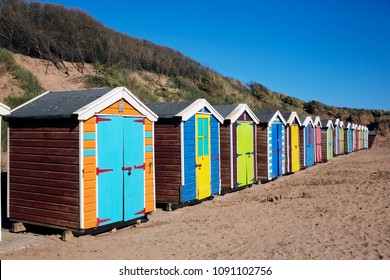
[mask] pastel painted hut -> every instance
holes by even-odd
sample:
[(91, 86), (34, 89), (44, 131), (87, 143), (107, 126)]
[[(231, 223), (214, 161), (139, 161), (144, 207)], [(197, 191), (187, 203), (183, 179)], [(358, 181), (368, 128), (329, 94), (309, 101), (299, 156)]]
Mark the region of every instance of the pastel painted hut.
[(322, 151), (322, 158), (325, 163), (333, 158), (333, 134), (334, 126), (332, 121), (330, 120), (322, 120), (321, 123), (321, 131)]
[(313, 120), (315, 132), (315, 162), (322, 162), (322, 140), (321, 136), (322, 124), (320, 119), (318, 116)]
[(340, 121), (341, 120), (337, 119), (333, 121), (334, 127), (334, 138), (333, 136), (334, 142), (334, 156), (336, 156), (340, 155), (340, 147), (341, 143), (340, 136), (341, 138), (340, 130), (341, 132), (340, 125)]
[(358, 150), (362, 150), (363, 148), (363, 127), (364, 126), (360, 125), (358, 127)]
[(257, 128), (257, 163), (259, 180), (264, 181), (269, 181), (277, 178), (285, 173), (285, 128), (286, 124), (285, 120), (280, 112), (276, 111), (277, 112), (255, 112), (255, 114), (260, 121)]
[(353, 152), (357, 151), (356, 143), (357, 143), (356, 133), (356, 129), (357, 125), (356, 124), (352, 124), (351, 127), (352, 143), (352, 150)]
[(256, 126), (259, 121), (247, 104), (240, 104), (238, 105), (219, 105), (214, 107), (224, 119), (224, 123), (220, 127), (221, 170), (221, 192), (224, 193), (238, 189), (242, 187), (251, 185), (257, 181), (256, 143), (255, 139), (256, 133)]
[[(10, 108), (6, 105), (2, 103), (0, 103), (0, 131), (1, 131), (2, 117), (8, 115), (10, 112)], [(0, 197), (0, 241), (2, 241), (2, 235), (1, 231), (2, 225), (2, 214), (1, 212), (2, 208), (2, 204), (1, 194)], [(0, 135), (0, 150), (1, 152), (3, 147), (1, 145), (2, 141), (1, 136), (1, 132)], [(0, 168), (2, 165), (1, 157), (2, 153), (0, 153)], [(1, 185), (1, 175), (0, 177), (0, 187)]]
[(339, 122), (340, 130), (340, 136), (339, 140), (340, 146), (339, 145), (340, 151), (340, 155), (344, 155), (346, 152), (344, 148), (345, 148), (345, 135), (344, 137), (345, 133), (344, 128), (345, 126), (343, 121), (341, 121)]
[(224, 120), (222, 116), (204, 99), (199, 99), (193, 102), (174, 102), (152, 103), (147, 105), (158, 115), (159, 119), (155, 126), (155, 155), (156, 201), (174, 210), (177, 206), (191, 203), (212, 197), (212, 195), (220, 193), (220, 125)]
[(303, 169), (309, 167), (313, 165), (315, 160), (315, 132), (313, 120), (310, 116), (305, 117), (302, 121), (301, 119), (302, 125), (302, 127), (300, 133), (300, 155), (301, 169)]
[(104, 226), (123, 225), (137, 221), (155, 210), (155, 202), (153, 144), (153, 124), (157, 119), (156, 115), (126, 88), (120, 87), (113, 89), (101, 89), (55, 92), (46, 92), (13, 110), (6, 120), (9, 124), (9, 137), (8, 204), (7, 215), (12, 221), (16, 221), (75, 231), (83, 231)]
[(352, 152), (352, 146), (353, 144), (351, 123), (346, 123), (344, 126), (344, 150), (347, 155), (348, 152), (348, 154)]
[(363, 145), (364, 149), (368, 149), (368, 140), (369, 130), (367, 126), (364, 126), (364, 140)]
[(289, 113), (283, 113), (283, 116), (286, 121), (285, 145), (285, 169), (286, 173), (292, 173), (296, 172), (300, 170), (300, 152), (299, 137), (299, 133), (301, 125), (301, 122), (296, 112)]

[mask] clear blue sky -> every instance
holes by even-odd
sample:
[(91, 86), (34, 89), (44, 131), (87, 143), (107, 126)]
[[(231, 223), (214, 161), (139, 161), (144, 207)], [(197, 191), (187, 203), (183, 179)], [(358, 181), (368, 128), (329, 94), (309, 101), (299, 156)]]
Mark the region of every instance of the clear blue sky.
[(106, 26), (123, 33), (175, 49), (225, 76), (235, 78), (243, 82), (256, 81), (275, 91), (287, 94), (307, 101), (317, 100), (326, 104), (343, 107), (390, 110), (390, 0), (266, 0), (245, 0), (237, 1), (223, 0), (171, 1), (167, 0), (125, 1), (79, 0), (61, 1), (41, 1), (81, 8)]

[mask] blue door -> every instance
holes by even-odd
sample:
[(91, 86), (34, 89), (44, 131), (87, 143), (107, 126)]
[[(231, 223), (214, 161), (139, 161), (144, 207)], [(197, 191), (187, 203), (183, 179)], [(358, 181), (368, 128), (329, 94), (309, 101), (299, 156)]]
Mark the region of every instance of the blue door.
[(282, 157), (283, 153), (283, 143), (282, 134), (283, 126), (280, 124), (277, 125), (278, 135), (278, 176), (282, 175), (283, 169), (283, 161)]
[(123, 167), (124, 189), (124, 220), (126, 221), (134, 219), (138, 217), (144, 216), (145, 212), (144, 206), (145, 192), (144, 184), (145, 180), (144, 175), (145, 177), (144, 142), (144, 129), (143, 118), (138, 118), (124, 117), (123, 120), (124, 134), (123, 147)]
[(313, 129), (311, 125), (308, 125), (306, 128), (306, 165), (308, 166), (312, 166), (313, 164), (313, 145), (314, 137)]
[(144, 215), (144, 171), (145, 167), (144, 162), (144, 124), (142, 118), (134, 118), (118, 116), (97, 116), (97, 167), (96, 171), (98, 187), (98, 203), (97, 207), (98, 211), (97, 226), (109, 224), (122, 221), (127, 221)]
[(273, 177), (275, 178), (280, 177), (278, 176), (282, 174), (282, 147), (283, 143), (282, 142), (282, 129), (283, 129), (281, 124), (273, 124), (272, 127), (272, 169)]
[(118, 222), (123, 220), (123, 173), (122, 169), (123, 147), (123, 126), (122, 117), (114, 116), (105, 116), (103, 117), (97, 116), (97, 149), (98, 153), (97, 160), (97, 167), (96, 171), (98, 187), (98, 211), (97, 226)]

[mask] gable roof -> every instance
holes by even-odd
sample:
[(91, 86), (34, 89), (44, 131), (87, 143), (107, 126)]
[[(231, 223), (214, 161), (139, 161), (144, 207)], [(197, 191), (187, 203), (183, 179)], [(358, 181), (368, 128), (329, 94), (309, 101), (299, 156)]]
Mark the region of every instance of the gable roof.
[(186, 121), (201, 110), (201, 109), (205, 108), (221, 123), (223, 123), (224, 119), (207, 101), (206, 99), (198, 99), (193, 102), (162, 102), (148, 103), (149, 108), (155, 112), (159, 118), (165, 119), (169, 119), (177, 117), (182, 119), (182, 121)]
[(221, 114), (221, 115), (225, 120), (229, 120), (232, 123), (236, 122), (239, 117), (245, 112), (247, 112), (249, 116), (253, 119), (253, 120), (257, 125), (259, 122), (259, 120), (247, 104), (240, 103), (242, 104), (234, 105), (217, 105), (213, 107)]
[(334, 126), (332, 120), (321, 120), (321, 124), (322, 126), (320, 127), (324, 128), (328, 128), (330, 127), (334, 128)]
[(286, 123), (286, 121), (278, 109), (277, 111), (259, 112), (260, 111), (255, 112), (256, 117), (258, 118), (260, 122), (258, 123), (267, 123), (268, 126), (271, 126), (273, 122), (276, 118), (279, 118), (282, 122), (285, 127)]
[(314, 126), (320, 126), (322, 129), (322, 124), (319, 116), (316, 116), (313, 121)]
[(107, 107), (123, 98), (143, 115), (152, 121), (156, 121), (158, 117), (125, 87), (118, 87), (113, 89), (108, 88), (102, 89), (82, 90), (72, 91), (52, 92), (48, 91), (12, 110), (10, 115), (6, 117), (6, 121), (13, 120), (18, 120), (29, 119), (38, 120), (61, 119), (66, 119), (75, 118), (79, 120), (86, 120)]
[(300, 127), (302, 125), (301, 121), (298, 115), (295, 111), (292, 112), (288, 112), (282, 113), (282, 115), (286, 121), (286, 124), (291, 125), (294, 121), (294, 119), (297, 120), (297, 121)]
[(314, 128), (314, 123), (312, 117), (308, 116), (303, 120), (302, 125), (303, 126), (307, 127), (310, 123)]

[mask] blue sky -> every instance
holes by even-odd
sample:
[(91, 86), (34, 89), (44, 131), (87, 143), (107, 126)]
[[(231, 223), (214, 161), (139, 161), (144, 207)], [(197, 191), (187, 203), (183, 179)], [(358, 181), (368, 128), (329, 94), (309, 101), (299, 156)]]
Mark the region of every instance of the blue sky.
[(60, 1), (40, 1), (49, 2), (82, 9), (106, 26), (123, 33), (175, 49), (225, 76), (235, 78), (243, 82), (256, 81), (275, 91), (287, 94), (307, 101), (316, 100), (329, 105), (343, 107), (390, 110), (390, 0), (369, 0), (365, 1), (337, 0), (257, 0), (232, 1), (228, 0), (167, 1), (119, 1), (115, 0), (107, 1), (96, 0)]

